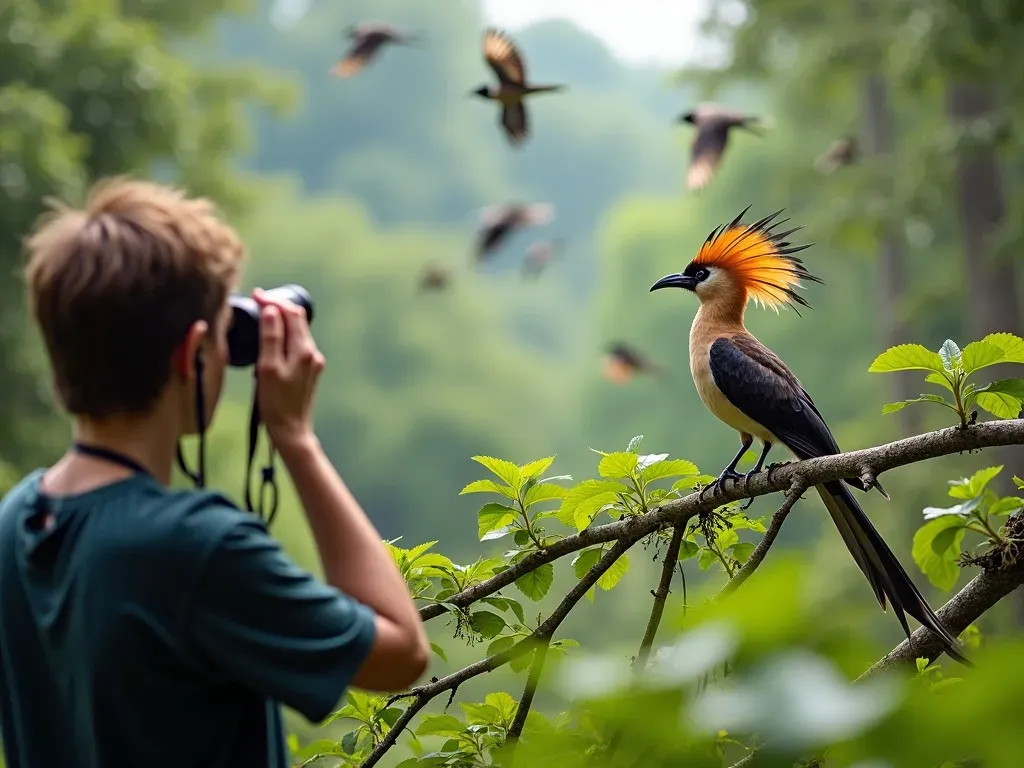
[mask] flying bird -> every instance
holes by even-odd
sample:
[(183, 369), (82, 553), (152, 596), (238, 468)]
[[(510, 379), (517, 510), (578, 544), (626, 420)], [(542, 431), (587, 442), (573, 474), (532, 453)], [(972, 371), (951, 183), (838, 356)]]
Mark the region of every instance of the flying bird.
[(607, 348), (604, 364), (604, 377), (611, 382), (618, 384), (624, 384), (631, 380), (640, 373), (645, 373), (660, 377), (664, 374), (664, 368), (654, 363), (631, 346), (623, 342), (613, 342)]
[[(811, 246), (793, 246), (785, 239), (800, 227), (775, 233), (779, 211), (749, 225), (739, 224), (749, 207), (727, 225), (715, 229), (683, 272), (662, 277), (649, 289), (682, 288), (696, 293), (700, 303), (689, 334), (690, 369), (698, 394), (711, 413), (740, 435), (741, 449), (709, 488), (715, 493), (729, 479), (747, 481), (761, 469), (772, 445), (782, 444), (799, 460), (840, 453), (840, 448), (807, 391), (779, 357), (761, 343), (744, 326), (744, 311), (749, 300), (772, 308), (810, 306), (796, 291), (802, 279), (820, 283), (794, 254)], [(867, 516), (847, 486), (866, 492), (873, 486), (888, 498), (878, 482), (868, 483), (856, 476), (815, 486), (853, 558), (866, 577), (884, 612), (888, 600), (909, 639), (908, 613), (940, 637), (949, 656), (968, 665), (969, 661), (957, 650), (957, 641), (943, 626)], [(762, 450), (754, 468), (743, 477), (734, 468), (756, 438), (762, 442)]]
[(419, 40), (419, 36), (410, 34), (391, 25), (375, 23), (361, 23), (347, 29), (347, 35), (353, 42), (345, 55), (332, 67), (332, 73), (336, 76), (342, 78), (352, 77), (358, 73), (377, 56), (382, 47), (388, 44), (410, 44)]
[(817, 159), (816, 165), (823, 173), (830, 173), (842, 166), (846, 166), (855, 163), (859, 156), (857, 140), (855, 136), (849, 135), (840, 137), (830, 146), (828, 150)]
[(554, 218), (554, 207), (549, 203), (509, 203), (484, 208), (480, 214), (478, 236), (475, 252), (476, 262), (481, 261), (491, 255), (517, 230), (545, 224)]
[(524, 100), (527, 95), (564, 90), (565, 85), (533, 85), (528, 83), (525, 64), (521, 54), (512, 40), (502, 31), (488, 27), (483, 36), (483, 54), (486, 62), (494, 72), (498, 80), (497, 84), (483, 85), (470, 93), (481, 98), (498, 102), (501, 106), (500, 123), (511, 145), (517, 146), (529, 136), (530, 128)]
[(444, 266), (437, 264), (428, 264), (421, 273), (419, 283), (419, 288), (420, 292), (441, 290), (447, 287), (450, 281), (451, 277), (450, 271)]
[(676, 122), (690, 123), (698, 129), (691, 145), (691, 157), (686, 180), (687, 187), (692, 190), (700, 190), (706, 187), (718, 169), (728, 141), (729, 133), (732, 128), (741, 128), (762, 137), (761, 129), (765, 125), (758, 117), (746, 115), (727, 108), (712, 104), (700, 104), (692, 111), (680, 115)]
[(527, 251), (526, 257), (523, 263), (523, 278), (537, 278), (557, 255), (565, 243), (561, 239), (537, 241), (531, 244)]

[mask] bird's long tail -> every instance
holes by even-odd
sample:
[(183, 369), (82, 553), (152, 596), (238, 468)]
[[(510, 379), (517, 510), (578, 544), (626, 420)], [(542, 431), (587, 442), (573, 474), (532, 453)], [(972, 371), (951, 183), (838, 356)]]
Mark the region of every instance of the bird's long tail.
[(770, 130), (773, 126), (773, 122), (771, 116), (750, 116), (744, 119), (740, 126), (750, 132), (761, 137), (765, 136), (765, 131)]
[(564, 84), (554, 84), (550, 85), (531, 85), (526, 89), (526, 93), (530, 94), (534, 93), (555, 92), (566, 90), (567, 86)]
[(909, 640), (911, 634), (905, 614), (909, 614), (940, 637), (949, 656), (964, 664), (971, 664), (957, 649), (957, 640), (943, 625), (873, 525), (848, 488), (840, 482), (831, 482), (817, 486), (817, 490), (855, 561), (867, 578), (883, 610), (885, 610), (887, 597)]

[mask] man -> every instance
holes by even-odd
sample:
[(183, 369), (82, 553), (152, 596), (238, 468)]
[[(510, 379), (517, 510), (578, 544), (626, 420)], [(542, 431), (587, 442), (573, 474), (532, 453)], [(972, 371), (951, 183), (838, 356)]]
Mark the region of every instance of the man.
[(348, 685), (383, 691), (405, 690), (426, 670), (429, 648), (419, 614), (379, 535), (323, 453), (311, 426), (311, 403), (324, 360), (313, 341), (303, 310), (252, 294), (261, 307), (260, 354), (256, 369), (261, 413), (270, 438), (292, 478), (318, 546), (326, 584), (293, 564), (260, 520), (216, 492), (169, 490), (178, 439), (194, 430), (197, 374), (202, 381), (207, 424), (214, 415), (228, 358), (229, 294), (236, 282), (245, 250), (234, 231), (216, 217), (210, 204), (158, 185), (126, 179), (98, 184), (81, 211), (57, 204), (28, 239), (27, 285), (30, 308), (45, 343), (58, 399), (73, 419), (74, 445), (55, 465), (29, 474), (0, 502), (0, 722), (8, 768), (212, 767), (283, 768), (290, 763), (284, 743), (280, 706), (290, 706), (314, 722), (333, 710)]

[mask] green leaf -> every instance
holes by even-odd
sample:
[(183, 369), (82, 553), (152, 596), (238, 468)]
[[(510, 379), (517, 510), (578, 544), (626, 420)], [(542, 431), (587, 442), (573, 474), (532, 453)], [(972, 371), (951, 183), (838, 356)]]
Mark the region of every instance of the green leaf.
[(609, 568), (597, 581), (597, 586), (603, 590), (607, 591), (613, 589), (629, 569), (630, 563), (627, 554), (622, 553)]
[(437, 654), (441, 659), (447, 662), (448, 660), (444, 651), (442, 647), (435, 643), (430, 643), (430, 646), (433, 652)]
[(516, 586), (525, 596), (534, 601), (539, 601), (547, 594), (553, 582), (554, 570), (552, 563), (546, 563), (520, 577), (514, 582)]
[(916, 398), (885, 404), (882, 409), (882, 414), (888, 414), (898, 412), (910, 404), (921, 402), (931, 402), (946, 405), (952, 407), (950, 403), (940, 396), (932, 394), (923, 394)]
[(478, 538), (486, 541), (485, 536), (493, 531), (497, 531), (508, 526), (516, 520), (516, 511), (508, 506), (496, 503), (488, 503), (478, 511)]
[(959, 347), (954, 341), (947, 339), (940, 348), (939, 355), (943, 363), (943, 367), (946, 371), (951, 373), (963, 369), (962, 353)]
[(955, 585), (960, 571), (955, 563), (960, 554), (960, 545), (966, 530), (960, 517), (953, 516), (943, 516), (932, 520), (919, 528), (914, 534), (912, 554), (915, 562), (931, 583), (946, 592)]
[(723, 528), (718, 531), (716, 536), (715, 543), (719, 551), (723, 551), (728, 547), (738, 542), (738, 535), (734, 529), (730, 528)]
[(700, 550), (699, 545), (692, 541), (685, 538), (681, 543), (678, 559), (680, 561), (689, 559), (697, 555)]
[(510, 487), (500, 485), (492, 480), (486, 479), (471, 482), (460, 491), (460, 495), (464, 495), (470, 493), (491, 492), (500, 494), (512, 499), (516, 499), (516, 493), (514, 489)]
[(504, 636), (496, 639), (489, 644), (486, 651), (486, 655), (490, 657), (502, 652), (513, 646), (517, 642), (517, 638), (510, 636)]
[[(581, 503), (601, 494), (612, 494), (611, 499), (616, 494), (621, 493), (626, 494), (630, 492), (629, 488), (623, 484), (612, 480), (605, 480), (589, 479), (582, 482), (570, 490), (564, 498), (556, 516), (563, 523), (570, 526), (576, 527), (576, 509)], [(602, 504), (608, 502), (603, 500)], [(602, 498), (607, 499), (608, 495)]]
[(574, 522), (577, 530), (581, 531), (588, 527), (593, 520), (605, 507), (619, 502), (619, 498), (617, 494), (613, 493), (607, 493), (594, 496), (581, 502), (575, 507), (574, 514)]
[(635, 453), (638, 447), (644, 436), (642, 435), (637, 435), (632, 438), (629, 442), (627, 448), (627, 452)]
[(925, 377), (925, 381), (935, 384), (942, 387), (951, 392), (953, 392), (953, 386), (944, 374), (940, 373), (930, 373)]
[(637, 460), (636, 469), (638, 473), (641, 472), (648, 467), (659, 462), (666, 460), (669, 454), (667, 453), (663, 453), (657, 454), (638, 455)]
[(495, 637), (503, 631), (506, 627), (506, 623), (502, 617), (497, 614), (490, 611), (479, 610), (472, 613), (470, 619), (470, 623), (473, 629), (477, 632), (485, 639), (490, 639)]
[(631, 476), (637, 465), (638, 457), (635, 453), (617, 452), (605, 455), (599, 463), (598, 469), (600, 476), (608, 478), (625, 478)]
[(717, 555), (709, 548), (705, 547), (700, 549), (698, 564), (701, 571), (706, 571), (714, 564), (720, 562)]
[(1020, 412), (1024, 398), (1024, 380), (1015, 378), (999, 380), (977, 390), (977, 404), (985, 410), (998, 418), (1007, 419), (1016, 418)]
[(518, 706), (517, 702), (511, 695), (506, 692), (493, 692), (486, 695), (484, 700), (486, 704), (496, 709), (503, 725), (509, 725), (514, 717)]
[(964, 373), (968, 374), (1004, 360), (1006, 355), (1002, 348), (984, 341), (970, 342), (962, 351), (962, 361)]
[(699, 471), (697, 465), (690, 461), (678, 459), (657, 462), (645, 467), (640, 476), (641, 482), (645, 484), (671, 477), (697, 475)]
[(519, 475), (524, 480), (536, 478), (550, 467), (554, 460), (555, 456), (550, 456), (533, 461), (519, 467)]
[(585, 575), (599, 560), (602, 554), (603, 547), (599, 546), (581, 551), (577, 557), (573, 559), (572, 564), (576, 578), (581, 580)]
[(731, 548), (731, 556), (741, 563), (745, 563), (755, 548), (755, 544), (748, 542), (741, 542), (734, 544)]
[(459, 736), (465, 729), (465, 724), (457, 718), (451, 715), (445, 714), (429, 715), (424, 718), (416, 730), (416, 734), (421, 736), (426, 735)]
[(1024, 507), (1024, 499), (1017, 497), (1002, 497), (992, 504), (988, 510), (988, 515), (1007, 515), (1015, 513)]
[(766, 529), (761, 519), (753, 519), (746, 517), (743, 513), (738, 513), (729, 517), (728, 520), (734, 531), (743, 529), (747, 529), (761, 533), (765, 533)]
[(1024, 490), (1024, 479), (1021, 478), (1015, 475), (1012, 479), (1016, 488)]
[(985, 467), (978, 470), (969, 478), (962, 478), (958, 480), (949, 481), (948, 495), (954, 498), (965, 499), (972, 499), (982, 494), (989, 482), (995, 478), (1004, 469), (1003, 465)]
[(540, 502), (564, 499), (570, 491), (565, 487), (549, 483), (541, 483), (531, 487), (524, 495), (524, 502), (527, 507)]
[(395, 723), (400, 718), (403, 713), (402, 709), (395, 707), (389, 707), (380, 712), (379, 718), (388, 724), (389, 727), (393, 727)]
[(1003, 332), (990, 334), (983, 338), (981, 341), (998, 347), (1004, 352), (1003, 362), (1024, 364), (1024, 339), (1010, 333)]
[(995, 381), (985, 386), (978, 389), (979, 392), (995, 392), (1007, 394), (1018, 399), (1024, 399), (1024, 379), (1018, 378), (1008, 378)]
[(475, 456), (471, 458), (489, 470), (513, 488), (518, 490), (522, 481), (519, 467), (513, 463), (502, 459), (485, 456)]
[(509, 662), (509, 666), (513, 672), (520, 672), (526, 670), (530, 665), (534, 656), (534, 651), (532, 650), (527, 653), (513, 659)]
[(940, 355), (919, 344), (904, 344), (889, 348), (886, 352), (878, 355), (868, 368), (868, 372), (890, 372), (906, 370), (921, 370), (943, 372), (943, 362)]
[(502, 611), (507, 611), (511, 610), (516, 616), (520, 622), (525, 622), (525, 618), (522, 606), (518, 600), (511, 598), (492, 596), (481, 598), (481, 601), (489, 604), (497, 608)]
[(357, 731), (352, 731), (346, 734), (345, 734), (341, 741), (342, 748), (345, 754), (350, 755), (354, 754), (356, 750), (356, 745), (358, 737)]
[(467, 716), (467, 720), (470, 724), (477, 725), (488, 725), (497, 724), (500, 719), (500, 713), (498, 709), (488, 704), (484, 704), (465, 702), (460, 702), (459, 706), (463, 709)]
[(924, 520), (933, 520), (937, 518), (951, 516), (959, 518), (964, 518), (976, 509), (977, 509), (981, 502), (981, 495), (948, 508), (926, 507), (923, 511)]

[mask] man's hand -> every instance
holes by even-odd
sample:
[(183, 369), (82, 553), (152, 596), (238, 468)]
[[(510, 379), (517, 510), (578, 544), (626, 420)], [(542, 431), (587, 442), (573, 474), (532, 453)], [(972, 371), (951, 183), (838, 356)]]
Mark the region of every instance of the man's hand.
[(256, 369), (260, 414), (271, 440), (277, 447), (301, 441), (312, 436), (311, 411), (316, 384), (326, 362), (312, 337), (304, 309), (290, 302), (277, 302), (266, 299), (261, 290), (257, 289), (251, 294), (261, 309), (260, 322), (260, 346)]

